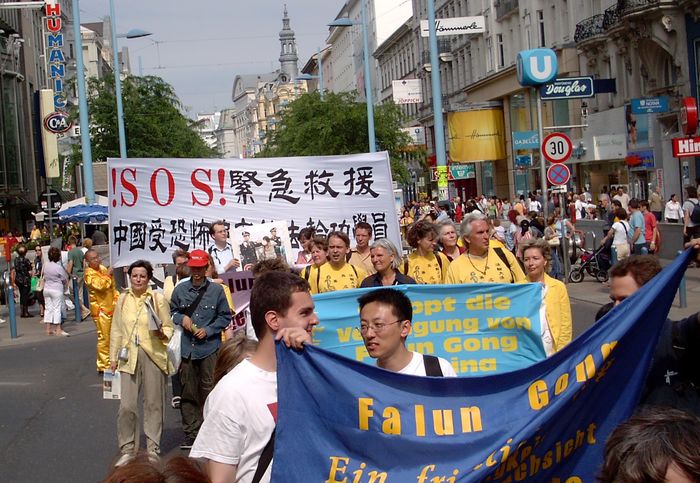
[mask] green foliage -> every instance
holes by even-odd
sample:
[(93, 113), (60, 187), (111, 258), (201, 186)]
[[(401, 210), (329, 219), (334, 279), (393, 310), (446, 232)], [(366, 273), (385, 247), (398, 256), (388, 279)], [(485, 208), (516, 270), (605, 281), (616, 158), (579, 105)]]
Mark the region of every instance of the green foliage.
[[(175, 158), (206, 158), (219, 157), (218, 153), (206, 144), (193, 128), (194, 124), (180, 112), (181, 105), (172, 87), (159, 77), (153, 76), (140, 77), (130, 76), (121, 82), (128, 157)], [(89, 79), (88, 96), (90, 119), (90, 133), (93, 156), (94, 160), (105, 160), (109, 157), (119, 157), (119, 142), (115, 91), (113, 76), (102, 79)], [(81, 159), (81, 146), (77, 143), (74, 147), (74, 159)], [(77, 109), (73, 116), (77, 118)]]
[[(271, 133), (265, 148), (258, 157), (336, 155), (368, 152), (368, 136), (366, 104), (355, 101), (356, 94), (351, 92), (341, 93), (326, 92), (322, 101), (318, 92), (302, 95), (288, 105), (281, 114), (281, 120)], [(410, 140), (409, 136), (401, 130), (402, 113), (398, 106), (392, 103), (375, 106), (375, 131), (378, 150), (389, 152), (394, 180), (404, 183), (411, 178), (402, 155)]]

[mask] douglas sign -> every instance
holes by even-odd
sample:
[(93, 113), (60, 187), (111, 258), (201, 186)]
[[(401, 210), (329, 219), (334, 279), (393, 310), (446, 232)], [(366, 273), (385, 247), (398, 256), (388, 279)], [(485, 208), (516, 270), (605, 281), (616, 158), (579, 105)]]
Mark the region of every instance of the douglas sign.
[(587, 98), (595, 96), (593, 78), (591, 77), (576, 77), (574, 78), (559, 78), (552, 82), (541, 86), (540, 90), (541, 98), (545, 100)]

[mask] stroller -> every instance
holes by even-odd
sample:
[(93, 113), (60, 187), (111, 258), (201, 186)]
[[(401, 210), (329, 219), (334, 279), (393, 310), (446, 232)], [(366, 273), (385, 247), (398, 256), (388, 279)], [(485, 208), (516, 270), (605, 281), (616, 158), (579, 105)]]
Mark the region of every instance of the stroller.
[(580, 283), (584, 278), (586, 272), (591, 276), (595, 277), (598, 282), (607, 282), (609, 277), (608, 272), (611, 266), (611, 240), (608, 241), (594, 251), (583, 249), (576, 265), (572, 266), (569, 276), (569, 280), (574, 283)]

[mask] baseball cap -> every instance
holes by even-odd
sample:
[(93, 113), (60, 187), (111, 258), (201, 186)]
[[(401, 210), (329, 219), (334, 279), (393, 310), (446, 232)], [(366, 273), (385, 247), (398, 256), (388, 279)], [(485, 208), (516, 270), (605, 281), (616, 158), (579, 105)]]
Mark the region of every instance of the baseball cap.
[(209, 261), (209, 255), (203, 250), (197, 249), (190, 252), (190, 257), (187, 263), (188, 267), (204, 267), (208, 265)]

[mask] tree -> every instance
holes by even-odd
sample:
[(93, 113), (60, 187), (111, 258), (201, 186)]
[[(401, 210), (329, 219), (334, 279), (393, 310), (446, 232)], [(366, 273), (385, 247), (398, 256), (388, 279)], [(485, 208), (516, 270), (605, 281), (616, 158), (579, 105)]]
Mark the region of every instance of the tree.
[[(122, 94), (128, 157), (177, 158), (205, 158), (218, 157), (218, 153), (207, 145), (195, 130), (193, 122), (187, 119), (180, 111), (181, 104), (172, 87), (159, 77), (153, 76), (139, 77), (130, 76), (122, 81)], [(119, 157), (119, 147), (116, 102), (113, 76), (102, 79), (90, 79), (88, 86), (88, 98), (90, 118), (90, 133), (93, 156), (95, 160), (105, 160), (109, 157)], [(75, 144), (73, 160), (81, 160), (80, 145)], [(77, 110), (73, 117), (77, 117)]]
[[(284, 110), (264, 149), (258, 157), (334, 155), (368, 152), (368, 137), (366, 104), (355, 101), (356, 94), (351, 92), (341, 93), (326, 92), (322, 101), (318, 92), (302, 95), (288, 105)], [(393, 176), (396, 181), (405, 182), (411, 178), (402, 156), (410, 140), (409, 136), (401, 130), (402, 112), (394, 103), (375, 106), (375, 130), (378, 150), (385, 150), (389, 152)]]

